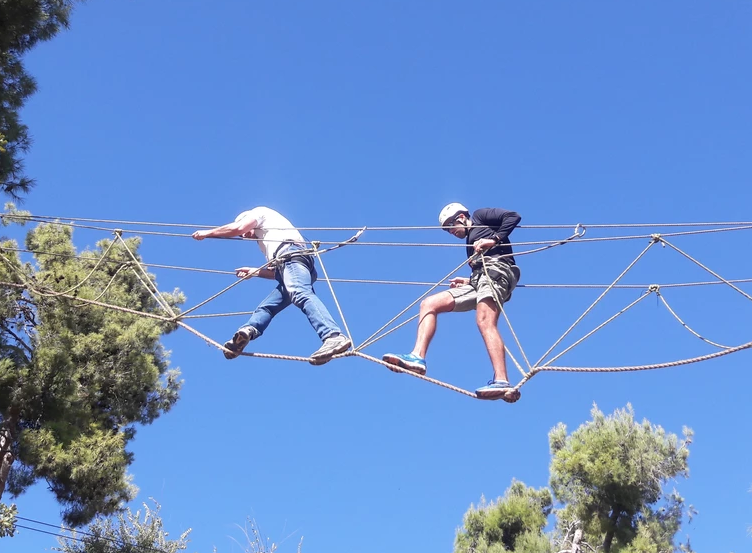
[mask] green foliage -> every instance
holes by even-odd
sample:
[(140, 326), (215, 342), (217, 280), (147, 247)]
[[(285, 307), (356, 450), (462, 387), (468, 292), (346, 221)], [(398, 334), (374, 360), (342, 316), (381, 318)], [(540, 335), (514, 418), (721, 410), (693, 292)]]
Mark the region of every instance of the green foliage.
[[(592, 419), (568, 436), (564, 424), (557, 425), (549, 434), (552, 455), (550, 484), (556, 499), (567, 505), (558, 515), (560, 527), (571, 521), (581, 522), (587, 543), (601, 543), (605, 552), (622, 551), (640, 535), (642, 541), (650, 539), (660, 548), (662, 544), (670, 544), (680, 525), (683, 501), (678, 495), (664, 497), (662, 488), (670, 479), (688, 475), (687, 459), (689, 454), (687, 446), (691, 441), (691, 431), (684, 429), (685, 440), (680, 442), (676, 435), (667, 433), (659, 426), (654, 426), (647, 421), (635, 422), (632, 408), (628, 405), (626, 409), (615, 411), (613, 415), (606, 416), (595, 407), (591, 411)], [(660, 508), (656, 506), (664, 498), (668, 504)]]
[(0, 503), (0, 538), (7, 537), (13, 537), (16, 531), (16, 523), (17, 509), (16, 505), (10, 505), (10, 506)]
[(33, 180), (25, 176), (21, 156), (30, 146), (29, 130), (20, 120), (19, 113), (26, 101), (36, 90), (36, 82), (25, 70), (22, 61), (23, 55), (41, 41), (50, 40), (62, 28), (67, 27), (74, 0), (1, 0), (0, 5), (0, 190), (17, 199), (33, 185)]
[(478, 507), (471, 506), (464, 518), (463, 528), (458, 531), (455, 541), (454, 553), (499, 553), (507, 551), (518, 553), (548, 553), (551, 547), (542, 532), (552, 508), (552, 499), (550, 491), (544, 488), (539, 490), (529, 487), (518, 481), (513, 481), (503, 497), (494, 502), (488, 503), (482, 498)]
[(133, 513), (130, 509), (111, 518), (99, 517), (89, 525), (85, 534), (73, 532), (67, 537), (58, 539), (60, 547), (54, 550), (66, 553), (151, 553), (174, 553), (188, 549), (190, 529), (184, 532), (175, 540), (168, 539), (169, 533), (165, 531), (160, 512), (160, 505), (155, 503), (155, 508), (151, 510), (147, 504), (143, 504), (144, 511), (142, 519), (140, 511)]
[[(0, 453), (0, 494), (6, 489), (15, 496), (39, 479), (44, 479), (63, 507), (64, 521), (70, 525), (85, 524), (98, 514), (112, 514), (136, 493), (126, 472), (133, 458), (126, 448), (136, 431), (135, 424), (149, 424), (175, 404), (181, 385), (178, 371), (170, 369), (168, 355), (159, 340), (176, 328), (175, 324), (84, 303), (78, 299), (96, 300), (142, 312), (165, 315), (129, 265), (132, 259), (122, 244), (103, 240), (92, 250), (77, 255), (70, 227), (45, 223), (27, 234), (26, 248), (48, 253), (36, 254), (36, 266), (22, 263), (16, 253), (6, 248), (16, 248), (14, 243), (4, 243), (0, 252), (0, 281), (30, 285), (26, 289), (3, 286), (0, 296), (0, 443), (11, 444)], [(175, 309), (184, 299), (178, 291), (163, 296)], [(138, 238), (126, 240), (129, 249), (137, 256)], [(67, 292), (73, 299), (59, 295)]]
[[(684, 428), (684, 441), (647, 421), (636, 423), (631, 405), (606, 416), (594, 406), (591, 419), (569, 435), (563, 423), (554, 427), (549, 435), (552, 458), (550, 470), (551, 489), (534, 490), (515, 480), (503, 497), (489, 504), (483, 499), (478, 507), (470, 506), (456, 535), (454, 553), (536, 553), (597, 551), (627, 553), (645, 553), (692, 552), (689, 540), (677, 545), (676, 540), (682, 526), (684, 512), (688, 511), (691, 517), (694, 511), (676, 491), (667, 494), (662, 491), (669, 480), (688, 475), (687, 458), (692, 431)], [(556, 515), (556, 526), (550, 537), (543, 533), (552, 510)], [(553, 511), (553, 496), (563, 505)]]

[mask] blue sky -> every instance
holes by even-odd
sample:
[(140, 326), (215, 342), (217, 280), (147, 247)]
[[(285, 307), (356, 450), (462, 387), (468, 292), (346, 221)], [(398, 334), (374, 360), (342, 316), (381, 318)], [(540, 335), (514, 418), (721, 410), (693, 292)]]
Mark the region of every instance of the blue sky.
[[(743, 2), (453, 2), (351, 2), (323, 0), (307, 3), (91, 0), (76, 9), (70, 30), (33, 51), (26, 61), (40, 88), (22, 114), (35, 139), (26, 166), (38, 184), (22, 207), (40, 215), (215, 225), (259, 204), (277, 209), (300, 227), (434, 225), (441, 206), (457, 200), (471, 207), (502, 207), (520, 212), (524, 224), (586, 224), (750, 220), (752, 162), (751, 4)], [(164, 340), (185, 379), (181, 400), (171, 412), (136, 434), (132, 472), (142, 501), (155, 497), (174, 536), (192, 526), (192, 551), (238, 552), (236, 524), (253, 515), (266, 533), (290, 552), (304, 535), (304, 552), (448, 551), (469, 503), (501, 495), (514, 477), (537, 487), (548, 484), (548, 430), (560, 421), (572, 429), (587, 420), (593, 403), (608, 412), (632, 402), (637, 415), (678, 434), (684, 425), (694, 429), (689, 478), (675, 486), (700, 513), (685, 529), (697, 550), (748, 551), (752, 506), (749, 439), (743, 415), (748, 401), (750, 352), (665, 371), (617, 374), (542, 373), (525, 385), (519, 403), (479, 402), (355, 358), (315, 367), (300, 363), (244, 358), (231, 362), (182, 329)], [(622, 365), (669, 361), (715, 351), (686, 331), (651, 297), (561, 360), (564, 365)], [(518, 259), (525, 284), (610, 283), (648, 243), (644, 240), (571, 244)], [(348, 246), (323, 258), (331, 277), (437, 281), (463, 260), (461, 248)], [(595, 298), (598, 290), (528, 289), (517, 290), (507, 310), (531, 362), (536, 360)], [(731, 345), (749, 342), (752, 302), (724, 286), (665, 290), (665, 297), (686, 322), (708, 338)], [(444, 315), (428, 358), (429, 375), (472, 390), (491, 377), (491, 367), (471, 314)], [(147, 262), (229, 270), (262, 262), (255, 245), (146, 235), (141, 252)], [(342, 284), (334, 287), (356, 341), (363, 340), (424, 291), (424, 287)], [(752, 278), (748, 230), (677, 238), (673, 242), (727, 278)], [(668, 248), (654, 247), (624, 281), (643, 284), (711, 280), (707, 274)], [(259, 351), (307, 356), (319, 344), (303, 315), (292, 308), (281, 314), (258, 344)], [(234, 277), (158, 270), (160, 288), (184, 290), (191, 306), (230, 284)], [(219, 299), (202, 312), (251, 310), (272, 283), (252, 279)], [(42, 484), (17, 500), (22, 516), (55, 523), (60, 511)], [(616, 290), (574, 331), (573, 340), (639, 296), (640, 290)], [(365, 231), (362, 241), (457, 243), (437, 231)], [(374, 355), (412, 349), (415, 327), (412, 323), (365, 351)], [(228, 339), (244, 317), (202, 319), (195, 326), (219, 341)], [(54, 538), (24, 531), (2, 550), (42, 551), (55, 545)], [(568, 229), (518, 229), (513, 241), (551, 240), (570, 235)], [(76, 230), (75, 241), (82, 249), (108, 233)], [(309, 231), (308, 239), (338, 240), (347, 232)], [(587, 237), (656, 232), (589, 229)], [(322, 281), (316, 289), (334, 311), (334, 302)]]

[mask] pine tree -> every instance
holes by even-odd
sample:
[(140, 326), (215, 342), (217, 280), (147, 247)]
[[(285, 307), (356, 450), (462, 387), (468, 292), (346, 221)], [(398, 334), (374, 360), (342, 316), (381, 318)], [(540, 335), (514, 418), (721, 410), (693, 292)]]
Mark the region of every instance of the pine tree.
[[(70, 227), (45, 223), (27, 234), (26, 248), (44, 253), (35, 254), (36, 266), (20, 262), (13, 242), (4, 242), (0, 251), (0, 281), (10, 285), (0, 285), (0, 498), (5, 490), (15, 497), (39, 479), (45, 480), (63, 509), (63, 520), (70, 525), (85, 524), (98, 514), (112, 514), (134, 497), (135, 490), (126, 471), (134, 458), (126, 447), (135, 434), (137, 424), (149, 424), (175, 404), (181, 384), (178, 370), (170, 370), (168, 356), (159, 339), (177, 327), (171, 323), (83, 303), (75, 298), (95, 299), (126, 308), (163, 315), (157, 303), (132, 270), (131, 258), (122, 243), (104, 239), (92, 250), (77, 254)], [(184, 301), (181, 293), (163, 294), (173, 307)], [(127, 247), (137, 255), (139, 238), (126, 239)], [(67, 291), (72, 298), (60, 296)]]

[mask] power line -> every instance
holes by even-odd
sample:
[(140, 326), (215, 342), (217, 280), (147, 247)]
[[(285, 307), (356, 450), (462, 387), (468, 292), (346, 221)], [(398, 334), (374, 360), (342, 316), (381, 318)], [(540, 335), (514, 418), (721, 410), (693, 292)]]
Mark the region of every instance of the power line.
[[(43, 526), (55, 528), (69, 532), (73, 532), (96, 539), (109, 542), (121, 547), (129, 547), (146, 552), (157, 553), (168, 553), (163, 549), (147, 546), (142, 546), (134, 544), (127, 544), (112, 538), (95, 534), (82, 530), (78, 530), (70, 528), (20, 516), (16, 516), (17, 519)], [(68, 539), (84, 543), (88, 540), (59, 533), (55, 533), (35, 528), (17, 524), (17, 527), (40, 533), (51, 535), (59, 538)]]

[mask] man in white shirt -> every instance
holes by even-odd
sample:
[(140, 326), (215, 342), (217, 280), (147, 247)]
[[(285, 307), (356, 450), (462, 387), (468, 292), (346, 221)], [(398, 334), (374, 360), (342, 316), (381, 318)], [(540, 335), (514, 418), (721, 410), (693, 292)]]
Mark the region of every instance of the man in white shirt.
[(312, 288), (317, 276), (313, 258), (309, 255), (287, 255), (305, 249), (305, 241), (297, 229), (284, 216), (267, 207), (256, 207), (238, 215), (234, 222), (208, 230), (199, 230), (193, 233), (193, 239), (240, 237), (255, 239), (268, 262), (276, 261), (273, 269), (258, 269), (251, 267), (236, 268), (236, 274), (240, 279), (256, 276), (277, 281), (277, 286), (258, 306), (247, 323), (240, 328), (224, 346), (233, 353), (224, 352), (226, 359), (233, 359), (239, 356), (248, 343), (262, 335), (275, 315), (291, 304), (301, 309), (324, 344), (311, 355), (311, 364), (318, 365), (326, 363), (335, 355), (347, 351), (352, 345), (351, 340), (342, 334), (329, 312)]

